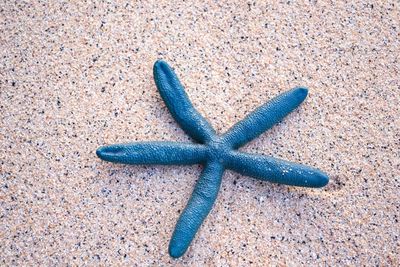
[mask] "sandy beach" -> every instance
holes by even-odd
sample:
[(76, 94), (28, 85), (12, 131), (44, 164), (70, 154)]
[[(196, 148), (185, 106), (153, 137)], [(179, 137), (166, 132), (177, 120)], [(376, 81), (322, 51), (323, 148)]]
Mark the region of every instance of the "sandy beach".
[[(400, 260), (400, 7), (399, 1), (366, 2), (290, 1), (269, 3), (236, 1), (175, 2), (171, 1), (103, 1), (96, 3), (69, 3), (62, 1), (2, 1), (0, 7), (0, 266), (349, 266), (399, 266)], [(94, 153), (99, 146), (123, 142), (161, 140), (192, 142), (171, 116), (155, 87), (152, 68), (157, 59), (164, 59), (174, 68), (194, 105), (219, 133), (223, 133), (253, 110), (278, 94), (297, 86), (309, 87), (309, 95), (303, 104), (280, 123), (240, 150), (272, 156), (316, 167), (330, 175), (330, 183), (322, 189), (301, 188), (264, 182), (229, 171), (225, 173), (216, 203), (184, 257), (174, 260), (168, 254), (168, 244), (176, 222), (189, 197), (201, 171), (201, 166), (128, 166), (101, 161)]]

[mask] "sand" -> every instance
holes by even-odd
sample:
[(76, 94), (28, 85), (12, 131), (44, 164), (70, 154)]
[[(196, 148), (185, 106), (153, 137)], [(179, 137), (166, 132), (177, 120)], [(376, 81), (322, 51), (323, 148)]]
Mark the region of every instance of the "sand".
[[(200, 2), (145, 1), (139, 4), (129, 1), (73, 4), (59, 1), (3, 1), (0, 5), (0, 171), (1, 182), (0, 265), (39, 266), (96, 265), (156, 266), (179, 265), (196, 266), (337, 265), (400, 265), (400, 192), (400, 5), (398, 1), (335, 3), (320, 1), (271, 3), (253, 2)], [(158, 59), (164, 59), (174, 67), (195, 106), (221, 134), (251, 111), (278, 94), (296, 86), (305, 86), (310, 89), (309, 96), (302, 106), (282, 122), (247, 145), (241, 150), (273, 156), (317, 167), (330, 175), (330, 184), (322, 189), (297, 188), (263, 182), (231, 172), (225, 173), (217, 201), (186, 254), (176, 261), (169, 257), (167, 248), (176, 220), (184, 207), (201, 170), (201, 166), (128, 166), (103, 162), (96, 157), (95, 151), (100, 145), (141, 140), (190, 141), (170, 115), (156, 89), (152, 76), (152, 65)]]

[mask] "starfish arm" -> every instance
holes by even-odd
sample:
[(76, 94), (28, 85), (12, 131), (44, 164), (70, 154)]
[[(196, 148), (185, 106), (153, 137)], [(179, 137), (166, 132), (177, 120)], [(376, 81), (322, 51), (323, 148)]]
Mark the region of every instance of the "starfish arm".
[(226, 167), (239, 173), (244, 175), (271, 182), (304, 187), (323, 187), (328, 183), (329, 178), (326, 174), (319, 170), (308, 166), (290, 162), (272, 157), (232, 151), (227, 158), (226, 163)]
[(206, 160), (206, 148), (202, 145), (189, 143), (167, 142), (158, 141), (154, 142), (141, 142), (118, 144), (108, 146), (104, 146), (97, 149), (96, 153), (98, 157), (104, 160), (117, 163), (130, 164), (147, 164), (180, 165), (186, 165), (202, 163)]
[(178, 221), (169, 245), (169, 253), (172, 257), (177, 258), (183, 255), (188, 248), (196, 233), (204, 220), (210, 211), (217, 197), (220, 186), (224, 168), (219, 162), (208, 162), (205, 166), (199, 179), (195, 187), (191, 197), (186, 207), (182, 213)]
[(202, 143), (210, 140), (215, 135), (215, 131), (205, 118), (201, 116), (199, 112), (194, 108), (177, 76), (169, 65), (165, 62), (159, 59), (154, 65), (153, 69), (155, 82), (161, 96), (172, 116), (186, 133), (195, 140)]
[(222, 140), (234, 148), (237, 148), (241, 146), (255, 138), (265, 131), (272, 127), (275, 124), (279, 122), (302, 103), (306, 97), (308, 92), (307, 88), (302, 88), (298, 87), (284, 93), (274, 98), (258, 108), (244, 118), (244, 119), (233, 126), (222, 136)]

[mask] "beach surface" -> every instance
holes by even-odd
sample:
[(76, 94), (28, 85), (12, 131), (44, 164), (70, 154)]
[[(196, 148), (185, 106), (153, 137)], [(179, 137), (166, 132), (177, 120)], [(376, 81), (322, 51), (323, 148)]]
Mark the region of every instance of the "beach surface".
[[(370, 4), (360, 0), (351, 3), (320, 1), (270, 3), (235, 1), (177, 2), (171, 1), (102, 1), (98, 3), (69, 3), (62, 1), (1, 1), (0, 11), (0, 266), (265, 266), (395, 266), (400, 264), (400, 5), (398, 1), (386, 1)], [(174, 260), (168, 254), (168, 244), (178, 217), (185, 206), (201, 171), (201, 166), (127, 166), (101, 161), (94, 153), (99, 146), (126, 142), (160, 140), (192, 142), (171, 116), (155, 87), (152, 68), (157, 59), (164, 59), (174, 68), (194, 105), (219, 133), (223, 133), (253, 110), (278, 94), (298, 86), (309, 87), (309, 95), (303, 104), (280, 123), (245, 146), (241, 150), (280, 158), (320, 168), (330, 176), (330, 183), (322, 189), (299, 188), (264, 182), (229, 171), (225, 173), (216, 203), (184, 257)]]

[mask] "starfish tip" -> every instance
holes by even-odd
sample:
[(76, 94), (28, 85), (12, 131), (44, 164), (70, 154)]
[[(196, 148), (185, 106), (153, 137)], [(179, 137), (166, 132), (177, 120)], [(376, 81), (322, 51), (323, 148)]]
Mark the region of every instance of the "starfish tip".
[(112, 145), (108, 146), (103, 146), (99, 147), (96, 151), (96, 155), (101, 159), (103, 160), (110, 161), (117, 156), (124, 150), (122, 146), (116, 145)]
[(176, 259), (182, 256), (186, 250), (184, 250), (180, 248), (178, 247), (180, 246), (171, 246), (170, 244), (168, 251), (168, 252), (171, 257)]
[(104, 155), (103, 147), (99, 147), (96, 151), (96, 155), (101, 159), (103, 159), (103, 153)]
[(294, 89), (299, 98), (304, 99), (307, 97), (308, 93), (308, 88), (304, 87), (297, 87)]
[(164, 60), (158, 59), (154, 64), (154, 65), (153, 69), (156, 70), (157, 70), (165, 68), (169, 68), (168, 62), (167, 64)]
[(315, 177), (315, 180), (313, 186), (317, 188), (323, 187), (328, 184), (329, 180), (329, 179), (328, 175), (320, 171), (319, 171)]

